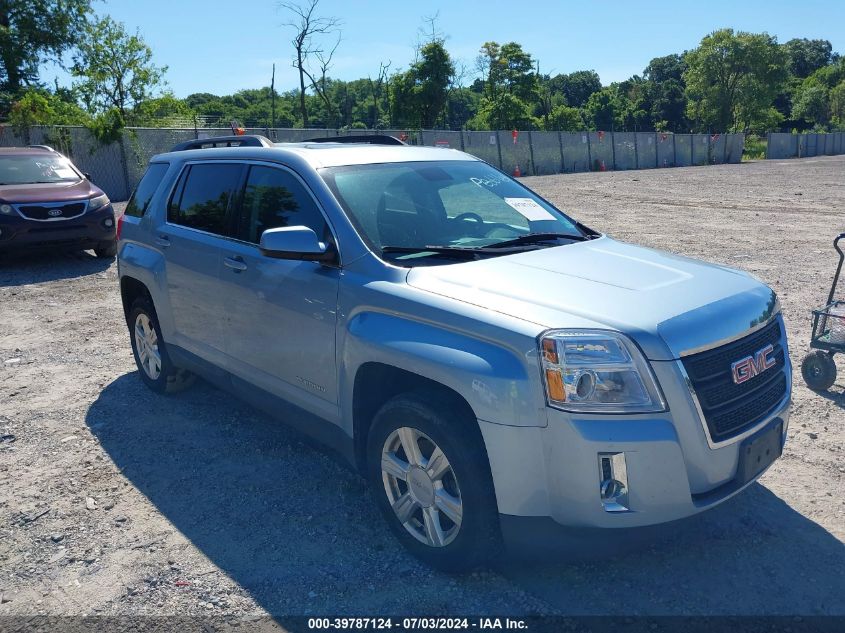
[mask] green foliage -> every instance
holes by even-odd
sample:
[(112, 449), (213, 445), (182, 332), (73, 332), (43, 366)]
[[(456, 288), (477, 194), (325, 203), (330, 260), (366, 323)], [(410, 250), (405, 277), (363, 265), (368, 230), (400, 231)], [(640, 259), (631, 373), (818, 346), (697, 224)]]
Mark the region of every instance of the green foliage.
[(799, 39), (790, 40), (783, 45), (787, 55), (788, 71), (797, 78), (805, 78), (830, 63), (832, 58), (832, 46), (829, 41), (817, 39), (811, 40), (805, 38)]
[(520, 44), (513, 42), (500, 45), (496, 42), (486, 42), (482, 47), (477, 62), (479, 68), (486, 74), (485, 87), (485, 95), (488, 99), (488, 104), (495, 104), (502, 93), (514, 96), (525, 102), (533, 102), (537, 95), (537, 77), (534, 71), (534, 63), (530, 55), (523, 50)]
[[(308, 30), (297, 53), (302, 84), (283, 93), (275, 92), (268, 87), (242, 90), (230, 95), (195, 93), (182, 100), (162, 91), (165, 69), (154, 65), (152, 51), (142, 38), (108, 16), (85, 22), (91, 0), (0, 0), (0, 117), (8, 114), (14, 126), (86, 124), (102, 142), (121, 138), (123, 126), (226, 126), (235, 119), (249, 127), (320, 127), (349, 129), (432, 128), (581, 130), (733, 131), (742, 130), (757, 133), (786, 127), (798, 130), (845, 128), (845, 60), (834, 53), (828, 40), (793, 39), (782, 45), (766, 33), (756, 34), (723, 29), (706, 36), (695, 50), (653, 58), (641, 75), (603, 87), (595, 70), (541, 76), (539, 65), (519, 43), (484, 42), (477, 58), (478, 78), (464, 88), (444, 40), (433, 23), (426, 42), (418, 46), (412, 65), (389, 73), (390, 64), (380, 63), (377, 75), (346, 82), (326, 76), (332, 53), (317, 40), (338, 30), (338, 20), (311, 15), (319, 0), (303, 0), (304, 5), (283, 4), (294, 16), (294, 27)], [(37, 84), (39, 63), (74, 48), (72, 72), (77, 81), (72, 90), (58, 87), (49, 91)], [(308, 57), (321, 63), (317, 72), (307, 66)], [(749, 155), (759, 154), (751, 140)]]
[(829, 101), (828, 90), (823, 85), (815, 84), (808, 84), (799, 92), (792, 109), (792, 118), (796, 120), (804, 120), (809, 126), (820, 125), (826, 125), (829, 121), (830, 106)]
[(126, 123), (121, 113), (116, 107), (112, 107), (94, 116), (86, 126), (94, 138), (102, 145), (107, 145), (119, 141), (122, 135), (122, 131)]
[(758, 129), (771, 118), (770, 108), (787, 77), (786, 64), (786, 51), (778, 46), (775, 38), (765, 33), (755, 34), (722, 29), (703, 38), (699, 47), (687, 53), (685, 58), (688, 68), (684, 73), (689, 101), (687, 111), (699, 130), (711, 129), (728, 131), (750, 129)]
[(72, 101), (67, 101), (45, 90), (35, 89), (30, 89), (23, 92), (21, 97), (12, 104), (9, 116), (9, 123), (20, 131), (32, 126), (84, 125), (91, 119), (85, 111)]
[(516, 129), (527, 130), (539, 128), (539, 122), (530, 114), (528, 105), (516, 95), (503, 92), (492, 98), (483, 97), (477, 115), (467, 122), (467, 128), (481, 130), (505, 130)]
[[(0, 0), (0, 90), (5, 91), (14, 99), (25, 86), (37, 83), (39, 66), (49, 60), (60, 60), (62, 54), (74, 45), (83, 30), (85, 17), (90, 12), (90, 0)], [(6, 111), (0, 111), (1, 116)]]
[(184, 100), (176, 98), (172, 93), (166, 93), (159, 97), (148, 99), (136, 105), (131, 114), (131, 119), (134, 125), (145, 127), (191, 127), (194, 123), (195, 113)]
[(549, 80), (551, 92), (560, 94), (563, 98), (566, 105), (577, 108), (581, 108), (585, 106), (591, 94), (599, 91), (602, 87), (599, 75), (593, 70), (586, 70), (565, 74), (559, 74)]
[(123, 25), (108, 16), (89, 23), (86, 27), (85, 34), (78, 44), (71, 73), (82, 80), (76, 86), (90, 111), (103, 113), (113, 108), (117, 109), (122, 119), (134, 124), (131, 109), (150, 99), (162, 85), (166, 67), (157, 67), (152, 62), (152, 51), (137, 32), (133, 35), (127, 33)]
[(554, 107), (551, 113), (547, 127), (550, 130), (573, 131), (583, 130), (585, 128), (579, 109), (562, 104)]
[(764, 136), (760, 136), (753, 134), (748, 134), (745, 138), (742, 160), (760, 160), (765, 159), (767, 147), (767, 138)]
[(585, 109), (585, 117), (594, 130), (612, 130), (621, 127), (624, 106), (615, 87), (605, 87), (589, 96)]
[(396, 120), (405, 126), (428, 128), (433, 127), (443, 118), (448, 99), (448, 89), (456, 70), (442, 40), (437, 39), (422, 46), (419, 51), (419, 57), (405, 73), (397, 73), (391, 80), (391, 110)]

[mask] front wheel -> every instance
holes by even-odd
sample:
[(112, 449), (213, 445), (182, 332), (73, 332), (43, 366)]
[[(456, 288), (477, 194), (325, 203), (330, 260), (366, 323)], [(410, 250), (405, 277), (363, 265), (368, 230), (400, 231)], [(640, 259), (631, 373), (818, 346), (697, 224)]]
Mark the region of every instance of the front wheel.
[(814, 350), (807, 355), (802, 363), (802, 375), (808, 387), (815, 391), (824, 391), (830, 388), (835, 382), (837, 375), (837, 369), (832, 354), (819, 350)]
[(447, 571), (463, 571), (484, 564), (497, 549), (499, 541), (498, 513), (487, 456), (480, 433), (470, 425), (478, 423), (473, 419), (460, 419), (459, 408), (439, 405), (437, 396), (429, 397), (406, 393), (389, 400), (375, 416), (368, 440), (368, 478), (381, 510), (397, 538), (416, 556), (432, 566)]

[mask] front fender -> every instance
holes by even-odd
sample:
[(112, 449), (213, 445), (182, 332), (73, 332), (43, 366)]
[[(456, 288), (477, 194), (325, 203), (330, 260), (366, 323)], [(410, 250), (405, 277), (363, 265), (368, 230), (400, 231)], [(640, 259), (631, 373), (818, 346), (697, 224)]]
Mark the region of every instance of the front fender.
[(530, 376), (528, 367), (518, 354), (493, 342), (400, 315), (366, 311), (357, 314), (349, 320), (342, 354), (341, 385), (347, 386), (343, 398), (344, 410), (351, 414), (344, 419), (351, 420), (352, 402), (352, 387), (358, 369), (366, 362), (377, 362), (413, 373), (451, 388), (468, 402), (477, 418), (493, 423), (516, 426), (545, 426), (547, 422), (543, 405), (539, 404), (536, 390), (540, 376)]

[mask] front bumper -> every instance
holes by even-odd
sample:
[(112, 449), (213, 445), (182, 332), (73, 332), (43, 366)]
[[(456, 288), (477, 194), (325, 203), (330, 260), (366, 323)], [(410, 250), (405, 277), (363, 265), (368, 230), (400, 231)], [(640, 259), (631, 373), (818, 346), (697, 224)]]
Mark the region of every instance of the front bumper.
[[(512, 517), (546, 518), (561, 526), (576, 528), (629, 528), (660, 524), (684, 518), (715, 506), (736, 494), (759, 478), (760, 473), (750, 481), (735, 484), (740, 460), (739, 451), (743, 436), (716, 448), (710, 447), (691, 394), (683, 385), (683, 378), (677, 363), (653, 363), (670, 405), (669, 412), (652, 415), (612, 416), (584, 416), (548, 409), (548, 424), (544, 427), (515, 427), (479, 421), (490, 461), (499, 509), (504, 524)], [(602, 453), (625, 453), (629, 486), (628, 511), (607, 511), (601, 499), (598, 455)], [(784, 442), (789, 420), (791, 388), (785, 398), (753, 431), (758, 431), (782, 422)]]
[(109, 204), (104, 207), (72, 219), (49, 221), (39, 221), (26, 219), (16, 215), (0, 215), (0, 253), (20, 250), (52, 248), (67, 248), (84, 249), (97, 247), (103, 243), (114, 240), (116, 236), (116, 223), (113, 205)]

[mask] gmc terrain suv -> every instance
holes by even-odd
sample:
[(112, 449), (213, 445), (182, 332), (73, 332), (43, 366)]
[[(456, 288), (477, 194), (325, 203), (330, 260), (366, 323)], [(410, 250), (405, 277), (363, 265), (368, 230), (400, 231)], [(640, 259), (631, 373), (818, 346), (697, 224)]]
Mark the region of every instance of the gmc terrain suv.
[(0, 148), (0, 253), (29, 249), (93, 249), (98, 257), (110, 258), (116, 255), (116, 232), (114, 212), (109, 198), (64, 156), (46, 145), (25, 147)]
[(510, 539), (565, 539), (563, 526), (621, 529), (672, 521), (718, 505), (756, 480), (780, 455), (786, 437), (791, 395), (791, 370), (783, 321), (775, 292), (746, 273), (619, 242), (582, 225), (515, 180), (474, 157), (456, 150), (404, 146), (391, 137), (276, 145), (262, 137), (225, 137), (185, 143), (153, 158), (121, 221), (118, 261), (122, 299), (140, 377), (153, 391), (168, 392), (187, 385), (194, 373), (277, 416), (340, 452), (367, 477), (390, 528), (412, 553), (440, 568), (460, 569), (479, 564)]

